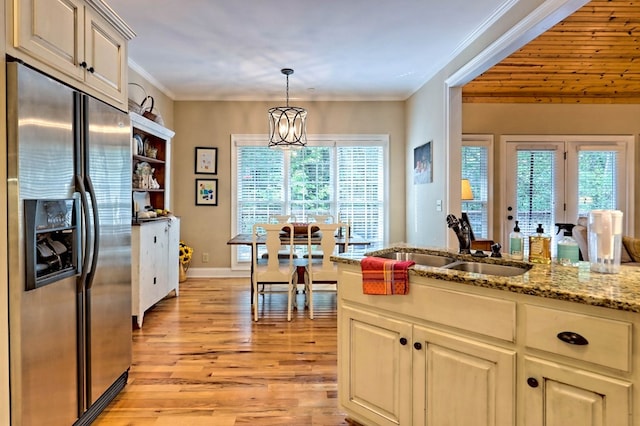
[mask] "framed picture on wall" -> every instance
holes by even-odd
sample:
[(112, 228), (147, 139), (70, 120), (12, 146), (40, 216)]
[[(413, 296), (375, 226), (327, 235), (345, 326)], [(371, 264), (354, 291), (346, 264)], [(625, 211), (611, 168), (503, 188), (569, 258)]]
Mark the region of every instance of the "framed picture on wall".
[(211, 147), (195, 147), (195, 173), (200, 174), (217, 174), (217, 148)]
[(217, 206), (218, 204), (218, 179), (196, 179), (196, 205)]
[(418, 184), (431, 183), (433, 180), (432, 145), (432, 141), (430, 141), (425, 144), (419, 146), (414, 149), (414, 184)]

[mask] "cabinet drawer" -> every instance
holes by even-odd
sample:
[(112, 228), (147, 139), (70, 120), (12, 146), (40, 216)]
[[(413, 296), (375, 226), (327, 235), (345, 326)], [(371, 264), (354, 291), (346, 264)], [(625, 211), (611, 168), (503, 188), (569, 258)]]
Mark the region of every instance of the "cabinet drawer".
[[(565, 356), (625, 371), (630, 371), (630, 365), (632, 342), (632, 325), (629, 323), (586, 315), (531, 305), (523, 305), (525, 333), (524, 342), (527, 347), (538, 349)], [(585, 341), (577, 341), (575, 334), (584, 337)], [(565, 333), (563, 341), (561, 333)]]
[(409, 295), (384, 296), (362, 294), (362, 278), (359, 270), (355, 271), (342, 270), (340, 276), (339, 295), (342, 299), (436, 323), (447, 326), (511, 342), (515, 341), (516, 304), (512, 301), (433, 287), (412, 280)]

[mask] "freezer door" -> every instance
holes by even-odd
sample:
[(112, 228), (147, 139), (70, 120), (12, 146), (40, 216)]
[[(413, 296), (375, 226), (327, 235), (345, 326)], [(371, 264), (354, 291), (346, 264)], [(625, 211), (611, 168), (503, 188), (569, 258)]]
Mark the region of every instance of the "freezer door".
[(78, 381), (76, 311), (76, 277), (70, 277), (30, 291), (26, 291), (25, 256), (24, 199), (67, 199), (72, 197), (74, 169), (73, 96), (70, 89), (22, 65), (7, 63), (8, 179), (7, 183), (9, 227), (9, 281), (11, 401), (12, 420), (15, 425), (70, 425), (78, 416)]
[(89, 274), (86, 293), (87, 319), (87, 406), (94, 403), (116, 379), (129, 369), (131, 362), (132, 323), (131, 318), (131, 177), (131, 139), (129, 115), (92, 98), (86, 96), (84, 101), (86, 117), (85, 132), (86, 136), (84, 153), (86, 174), (94, 191), (92, 201), (98, 208), (98, 246), (96, 269)]

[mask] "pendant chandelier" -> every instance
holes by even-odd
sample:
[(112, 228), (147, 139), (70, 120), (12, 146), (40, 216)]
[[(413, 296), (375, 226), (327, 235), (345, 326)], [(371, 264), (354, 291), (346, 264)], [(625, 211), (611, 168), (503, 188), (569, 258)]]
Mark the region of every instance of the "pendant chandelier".
[(289, 68), (285, 68), (280, 71), (286, 76), (286, 106), (270, 108), (268, 112), (270, 130), (269, 137), (269, 147), (274, 147), (282, 149), (298, 149), (306, 146), (306, 123), (307, 111), (302, 108), (289, 106), (289, 75), (293, 74), (294, 70)]

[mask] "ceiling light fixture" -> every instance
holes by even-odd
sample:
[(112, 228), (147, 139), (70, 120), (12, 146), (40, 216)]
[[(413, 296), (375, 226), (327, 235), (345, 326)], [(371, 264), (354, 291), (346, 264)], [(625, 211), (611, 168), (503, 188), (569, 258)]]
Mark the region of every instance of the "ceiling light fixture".
[(306, 146), (306, 123), (307, 111), (302, 108), (289, 106), (289, 75), (293, 74), (294, 70), (289, 68), (283, 68), (280, 72), (286, 76), (286, 106), (270, 108), (268, 112), (270, 130), (269, 147), (274, 147), (282, 149), (298, 149)]

